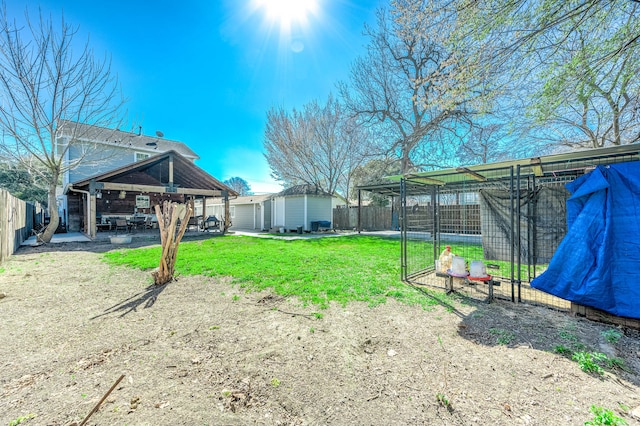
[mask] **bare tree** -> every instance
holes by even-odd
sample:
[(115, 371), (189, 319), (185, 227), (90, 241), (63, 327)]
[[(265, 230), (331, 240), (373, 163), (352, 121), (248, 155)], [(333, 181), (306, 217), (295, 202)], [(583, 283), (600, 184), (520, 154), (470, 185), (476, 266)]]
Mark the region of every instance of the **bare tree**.
[[(388, 157), (386, 158), (374, 158), (367, 161), (356, 168), (353, 173), (352, 182), (352, 189), (351, 194), (357, 196), (355, 187), (366, 184), (385, 183), (389, 182), (383, 178), (390, 176), (400, 174), (400, 163), (398, 159), (394, 157)], [(381, 206), (386, 207), (389, 203), (389, 197), (376, 194), (377, 193), (365, 193), (362, 194), (364, 200), (370, 200), (372, 205)]]
[(267, 114), (267, 123), (265, 133), (265, 156), (272, 170), (272, 177), (289, 185), (305, 183), (312, 184), (329, 193), (348, 197), (349, 183), (352, 171), (360, 164), (365, 153), (366, 144), (361, 129), (345, 114), (342, 105), (330, 94), (325, 105), (314, 101), (304, 105), (302, 111), (294, 110), (289, 113), (281, 107), (271, 109)]
[(631, 45), (618, 54), (605, 60), (596, 58), (613, 45), (618, 44), (631, 26), (640, 28), (638, 5), (634, 5), (624, 22), (618, 22), (624, 29), (616, 28), (612, 25), (603, 26), (600, 19), (584, 22), (574, 33), (567, 36), (564, 45), (558, 48), (553, 56), (556, 60), (548, 62), (544, 68), (544, 82), (534, 94), (532, 110), (537, 123), (555, 128), (555, 134), (549, 137), (569, 147), (586, 147), (595, 148), (637, 142), (640, 125), (638, 114), (640, 103), (640, 84), (637, 75), (640, 65), (640, 47)]
[(225, 180), (224, 183), (239, 194), (241, 196), (252, 195), (251, 189), (247, 181), (242, 178), (238, 177), (232, 177), (232, 178)]
[[(3, 3), (0, 14), (0, 127), (3, 133), (0, 149), (4, 156), (34, 171), (44, 170), (40, 177), (48, 188), (50, 223), (41, 237), (44, 242), (50, 241), (59, 223), (59, 217), (56, 200), (56, 188), (62, 174), (72, 166), (65, 163), (64, 159), (69, 146), (57, 146), (56, 141), (59, 131), (59, 124), (62, 120), (111, 127), (116, 123), (116, 115), (122, 104), (116, 80), (110, 69), (110, 62), (107, 58), (100, 60), (96, 59), (87, 41), (78, 51), (75, 39), (79, 29), (66, 23), (62, 17), (59, 27), (54, 24), (52, 18), (46, 18), (40, 13), (36, 21), (31, 20), (25, 11), (26, 24), (21, 26), (7, 15), (6, 7)], [(30, 168), (30, 162), (34, 159), (41, 164), (41, 168)]]
[[(454, 0), (460, 20), (466, 24), (458, 29), (459, 39), (468, 38), (483, 39), (492, 38), (498, 41), (495, 45), (500, 47), (495, 52), (494, 61), (509, 61), (515, 53), (534, 52), (538, 55), (552, 54), (557, 48), (562, 46), (569, 36), (581, 28), (587, 22), (597, 20), (604, 26), (614, 23), (620, 14), (628, 14), (630, 9), (635, 9), (640, 2), (636, 0), (582, 0), (576, 1), (554, 0)], [(604, 60), (618, 56), (628, 49), (634, 49), (640, 37), (640, 26), (631, 26), (613, 43), (609, 43), (601, 49), (596, 60)]]
[(482, 125), (474, 125), (459, 148), (457, 155), (460, 164), (484, 164), (508, 159), (514, 151), (511, 145), (513, 141), (509, 136), (505, 125), (493, 122)]
[[(632, 0), (612, 1), (587, 0), (575, 2), (532, 0), (517, 0), (506, 2), (494, 0), (459, 0), (460, 14), (468, 24), (457, 33), (459, 40), (473, 38), (484, 43), (489, 41), (495, 48), (488, 60), (502, 68), (501, 78), (508, 83), (503, 91), (524, 101), (513, 121), (518, 128), (527, 130), (529, 141), (545, 140), (550, 144), (568, 147), (598, 147), (631, 143), (638, 140), (640, 90), (637, 75), (640, 64), (640, 47), (637, 42), (640, 34), (640, 3)], [(503, 98), (499, 103), (503, 109), (509, 107), (509, 102)]]
[(457, 47), (450, 44), (452, 31), (457, 24), (455, 11), (449, 1), (394, 0), (388, 12), (381, 8), (377, 13), (377, 27), (365, 26), (365, 33), (369, 40), (366, 55), (357, 59), (352, 66), (349, 84), (340, 83), (340, 92), (349, 108), (362, 123), (377, 128), (377, 132), (382, 135), (381, 147), (386, 154), (395, 154), (401, 161), (401, 171), (405, 173), (412, 170), (443, 166), (443, 159), (454, 156), (459, 138), (457, 134), (462, 127), (469, 125), (473, 113), (478, 110), (485, 89), (482, 85), (484, 71), (465, 61), (464, 47), (461, 43)]

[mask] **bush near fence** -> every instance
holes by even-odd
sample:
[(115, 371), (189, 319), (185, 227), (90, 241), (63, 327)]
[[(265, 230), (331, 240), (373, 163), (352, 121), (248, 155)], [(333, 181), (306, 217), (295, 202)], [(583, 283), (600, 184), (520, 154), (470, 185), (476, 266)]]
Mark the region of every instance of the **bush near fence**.
[(36, 214), (41, 214), (41, 207), (37, 204), (26, 202), (15, 197), (5, 190), (0, 189), (0, 264), (16, 251), (25, 240), (30, 236), (36, 220)]

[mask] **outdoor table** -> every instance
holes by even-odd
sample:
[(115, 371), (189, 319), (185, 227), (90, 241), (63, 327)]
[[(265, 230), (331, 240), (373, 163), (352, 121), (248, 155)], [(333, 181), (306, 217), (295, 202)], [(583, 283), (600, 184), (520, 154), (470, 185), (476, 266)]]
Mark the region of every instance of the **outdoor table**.
[(105, 223), (98, 223), (97, 222), (96, 227), (99, 232), (104, 231), (110, 231), (111, 229), (111, 223), (109, 222)]
[(132, 217), (128, 222), (129, 228), (132, 229), (132, 230), (144, 225), (145, 221), (145, 217)]

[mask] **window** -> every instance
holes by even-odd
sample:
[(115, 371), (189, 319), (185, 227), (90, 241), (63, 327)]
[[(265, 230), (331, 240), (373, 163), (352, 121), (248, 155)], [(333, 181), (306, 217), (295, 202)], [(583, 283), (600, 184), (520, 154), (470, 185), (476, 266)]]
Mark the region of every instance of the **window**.
[(231, 218), (235, 218), (235, 206), (231, 206), (229, 207), (230, 211), (230, 214)]
[(135, 162), (141, 161), (146, 159), (150, 157), (150, 154), (145, 153), (135, 152)]

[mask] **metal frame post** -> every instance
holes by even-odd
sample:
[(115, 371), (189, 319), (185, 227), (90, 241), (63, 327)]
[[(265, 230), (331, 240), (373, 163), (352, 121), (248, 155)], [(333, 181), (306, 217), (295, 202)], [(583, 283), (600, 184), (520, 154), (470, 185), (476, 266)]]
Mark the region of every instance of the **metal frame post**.
[(515, 219), (514, 196), (514, 169), (512, 165), (510, 168), (510, 219), (511, 223), (510, 230), (510, 246), (511, 268), (510, 281), (511, 279), (511, 298), (512, 302), (515, 302), (515, 279), (514, 275), (515, 253)]
[(521, 193), (520, 189), (521, 181), (521, 166), (517, 164), (516, 171), (516, 217), (517, 221), (516, 226), (516, 254), (517, 258), (516, 262), (517, 266), (516, 280), (518, 288), (518, 302), (521, 302), (521, 253), (522, 243), (521, 238), (522, 234), (521, 225), (521, 213), (522, 215), (521, 206)]
[(399, 222), (401, 233), (401, 277), (402, 281), (407, 281), (407, 237), (406, 226), (404, 218), (406, 214), (406, 181), (403, 177), (400, 182), (400, 201), (401, 205), (399, 215)]

